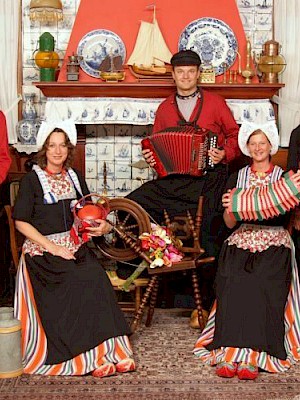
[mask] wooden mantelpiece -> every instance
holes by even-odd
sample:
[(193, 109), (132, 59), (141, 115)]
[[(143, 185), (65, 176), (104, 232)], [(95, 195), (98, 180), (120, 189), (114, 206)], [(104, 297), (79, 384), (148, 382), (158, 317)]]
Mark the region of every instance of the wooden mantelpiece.
[[(171, 82), (161, 82), (155, 81), (144, 83), (125, 83), (121, 82), (115, 83), (105, 83), (83, 82), (35, 82), (34, 85), (39, 88), (46, 97), (119, 97), (142, 98), (165, 98), (175, 90), (175, 85)], [(285, 85), (280, 83), (272, 84), (257, 83), (257, 84), (204, 84), (200, 85), (207, 90), (220, 95), (228, 99), (263, 99), (270, 98), (277, 93)]]

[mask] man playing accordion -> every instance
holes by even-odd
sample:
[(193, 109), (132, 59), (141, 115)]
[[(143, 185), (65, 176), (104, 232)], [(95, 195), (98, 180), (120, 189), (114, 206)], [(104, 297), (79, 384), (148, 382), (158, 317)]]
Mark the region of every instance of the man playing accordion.
[[(201, 62), (198, 54), (191, 50), (183, 50), (173, 55), (171, 62), (173, 69), (173, 78), (176, 84), (177, 91), (162, 102), (157, 111), (153, 130), (153, 134), (172, 128), (192, 126), (213, 132), (217, 137), (217, 147), (207, 151), (214, 165), (208, 172), (201, 176), (193, 176), (189, 174), (175, 173), (147, 182), (127, 196), (138, 203), (147, 210), (157, 223), (163, 223), (163, 212), (165, 208), (171, 217), (175, 215), (186, 215), (187, 209), (194, 215), (197, 209), (199, 196), (204, 195), (204, 202), (202, 230), (202, 244), (209, 255), (216, 256), (223, 241), (222, 234), (223, 226), (222, 215), (218, 209), (227, 178), (227, 165), (240, 155), (237, 141), (238, 127), (229, 108), (223, 98), (204, 90), (197, 85), (200, 72), (200, 66)], [(153, 152), (149, 150), (143, 150), (144, 157), (151, 167), (155, 167), (155, 161)]]
[(297, 267), (292, 240), (285, 226), (288, 219), (287, 211), (300, 202), (300, 174), (289, 172), (282, 177), (283, 171), (279, 166), (274, 166), (271, 162), (271, 156), (277, 152), (279, 140), (275, 121), (262, 125), (244, 123), (240, 129), (238, 138), (241, 151), (252, 158), (251, 164), (231, 175), (226, 186), (226, 192), (222, 197), (225, 224), (230, 228), (239, 227), (225, 240), (220, 253), (216, 281), (216, 300), (207, 324), (195, 346), (194, 352), (202, 362), (216, 366), (216, 374), (221, 377), (231, 378), (237, 375), (238, 379), (255, 379), (260, 369), (270, 372), (283, 372), (300, 359), (300, 297)]

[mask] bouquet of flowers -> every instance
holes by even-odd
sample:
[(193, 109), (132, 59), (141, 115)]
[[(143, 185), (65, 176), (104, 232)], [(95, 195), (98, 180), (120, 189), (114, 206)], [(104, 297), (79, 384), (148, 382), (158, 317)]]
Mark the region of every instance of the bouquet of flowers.
[[(161, 267), (164, 266), (171, 267), (174, 262), (179, 262), (183, 258), (183, 254), (180, 251), (182, 244), (181, 240), (172, 236), (168, 229), (152, 223), (150, 233), (146, 232), (139, 236), (141, 249), (146, 253), (151, 262), (149, 266), (151, 268)], [(125, 282), (121, 288), (126, 291), (128, 291), (130, 286), (133, 282), (149, 264), (144, 259), (141, 263)]]
[(178, 262), (182, 259), (183, 255), (179, 250), (182, 246), (182, 242), (178, 239), (171, 235), (166, 228), (155, 224), (151, 224), (151, 233), (144, 233), (138, 237), (141, 241), (141, 250), (146, 251), (148, 256), (152, 261), (149, 267), (152, 268), (160, 267), (164, 266), (171, 267), (173, 262)]

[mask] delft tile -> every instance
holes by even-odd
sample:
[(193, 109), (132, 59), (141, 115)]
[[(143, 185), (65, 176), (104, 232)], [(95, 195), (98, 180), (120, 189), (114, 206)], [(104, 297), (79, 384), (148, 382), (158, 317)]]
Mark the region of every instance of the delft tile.
[(255, 48), (257, 48), (261, 47), (264, 43), (272, 38), (272, 33), (269, 31), (255, 31), (254, 34), (254, 42), (253, 44)]
[(115, 164), (115, 176), (116, 180), (119, 179), (131, 179), (131, 168), (129, 164), (130, 163), (118, 162), (116, 163)]
[(96, 160), (97, 158), (97, 149), (96, 144), (86, 144), (85, 149), (86, 160)]
[(97, 177), (98, 179), (102, 179), (104, 176), (104, 162), (106, 166), (106, 177), (109, 178), (114, 178), (115, 174), (115, 164), (114, 162), (110, 162), (99, 160), (98, 159), (97, 173)]
[(106, 190), (108, 198), (109, 197), (113, 197), (115, 193), (115, 191), (114, 180), (110, 179), (107, 179), (106, 185), (104, 188), (104, 180), (102, 179), (98, 179), (97, 182), (97, 189), (99, 194), (103, 194)]
[(86, 181), (88, 188), (91, 193), (97, 193), (97, 179), (91, 179), (87, 178)]
[(97, 156), (98, 160), (105, 160), (103, 161), (110, 160), (114, 160), (115, 156), (114, 155), (114, 147), (115, 147), (114, 143), (109, 143), (105, 142), (101, 141), (103, 142), (97, 142), (96, 147), (97, 145)]
[(237, 5), (240, 10), (241, 11), (248, 10), (254, 7), (255, 5), (255, 0), (237, 0)]
[(26, 12), (23, 19), (23, 32), (26, 33), (39, 33), (41, 29), (40, 22), (38, 21), (34, 21), (30, 20), (29, 15), (29, 7), (28, 9), (28, 13)]
[(76, 2), (75, 0), (64, 0), (63, 5), (63, 12), (65, 16), (65, 13), (70, 14), (75, 14)]
[(75, 15), (73, 14), (64, 14), (64, 16), (63, 20), (58, 22), (58, 28), (59, 32), (64, 31), (71, 31), (74, 23), (75, 17)]
[(23, 50), (28, 50), (32, 52), (32, 53), (37, 50), (39, 49), (39, 40), (40, 34), (39, 32), (35, 33), (36, 32), (33, 32), (29, 33), (24, 33), (23, 38)]
[(272, 14), (273, 4), (273, 0), (255, 0), (255, 8), (256, 12), (263, 13), (268, 13)]
[(131, 160), (131, 145), (127, 143), (116, 143), (115, 146), (115, 158), (118, 159)]
[(141, 146), (139, 145), (141, 145), (141, 140), (144, 138), (134, 137), (132, 139), (132, 144), (137, 145)]
[(137, 179), (148, 180), (149, 178), (149, 168), (141, 169), (132, 167), (132, 179)]
[(69, 32), (59, 32), (59, 34), (57, 38), (57, 48), (61, 50), (61, 51), (65, 51), (67, 49), (70, 37), (71, 31)]
[(22, 87), (22, 91), (23, 95), (29, 93), (35, 93), (34, 102), (39, 102), (41, 98), (41, 91), (34, 85), (31, 84), (27, 85), (23, 85)]
[(115, 195), (118, 197), (124, 197), (130, 193), (131, 191), (131, 180), (123, 179), (116, 179), (115, 184)]
[(257, 30), (266, 31), (270, 31), (272, 28), (272, 16), (271, 14), (257, 13), (256, 12), (255, 19), (255, 26)]
[(241, 12), (240, 15), (244, 28), (244, 30), (249, 30), (253, 29), (254, 23), (254, 13), (245, 12), (247, 13)]
[(143, 159), (141, 144), (139, 143), (137, 144), (132, 144), (131, 150), (132, 152), (132, 161), (144, 160)]
[(39, 81), (40, 79), (40, 74), (38, 69), (36, 68), (23, 68), (23, 80), (24, 84), (28, 85), (30, 82)]
[(35, 61), (35, 57), (36, 53), (29, 50), (24, 50), (23, 53), (23, 67), (26, 67), (37, 68)]
[(92, 178), (96, 179), (97, 177), (98, 164), (97, 161), (93, 161), (87, 160), (85, 163), (85, 174), (86, 178)]

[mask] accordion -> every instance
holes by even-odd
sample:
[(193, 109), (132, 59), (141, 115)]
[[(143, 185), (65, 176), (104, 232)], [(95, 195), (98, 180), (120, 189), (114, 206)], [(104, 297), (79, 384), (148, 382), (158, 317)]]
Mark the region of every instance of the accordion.
[(236, 188), (232, 189), (230, 193), (230, 206), (227, 210), (237, 221), (248, 220), (260, 221), (278, 216), (284, 214), (298, 205), (300, 201), (300, 182), (299, 175), (291, 171), (285, 173), (283, 177), (277, 181), (264, 186), (252, 187), (246, 189)]
[(195, 176), (201, 176), (205, 173), (207, 169), (214, 167), (212, 161), (207, 152), (212, 147), (217, 147), (217, 135), (208, 130), (191, 126), (177, 126), (179, 127), (169, 128), (163, 131), (153, 134), (149, 137), (141, 140), (142, 149), (148, 149), (152, 151), (156, 163), (153, 167), (160, 178), (171, 174), (187, 174)]

